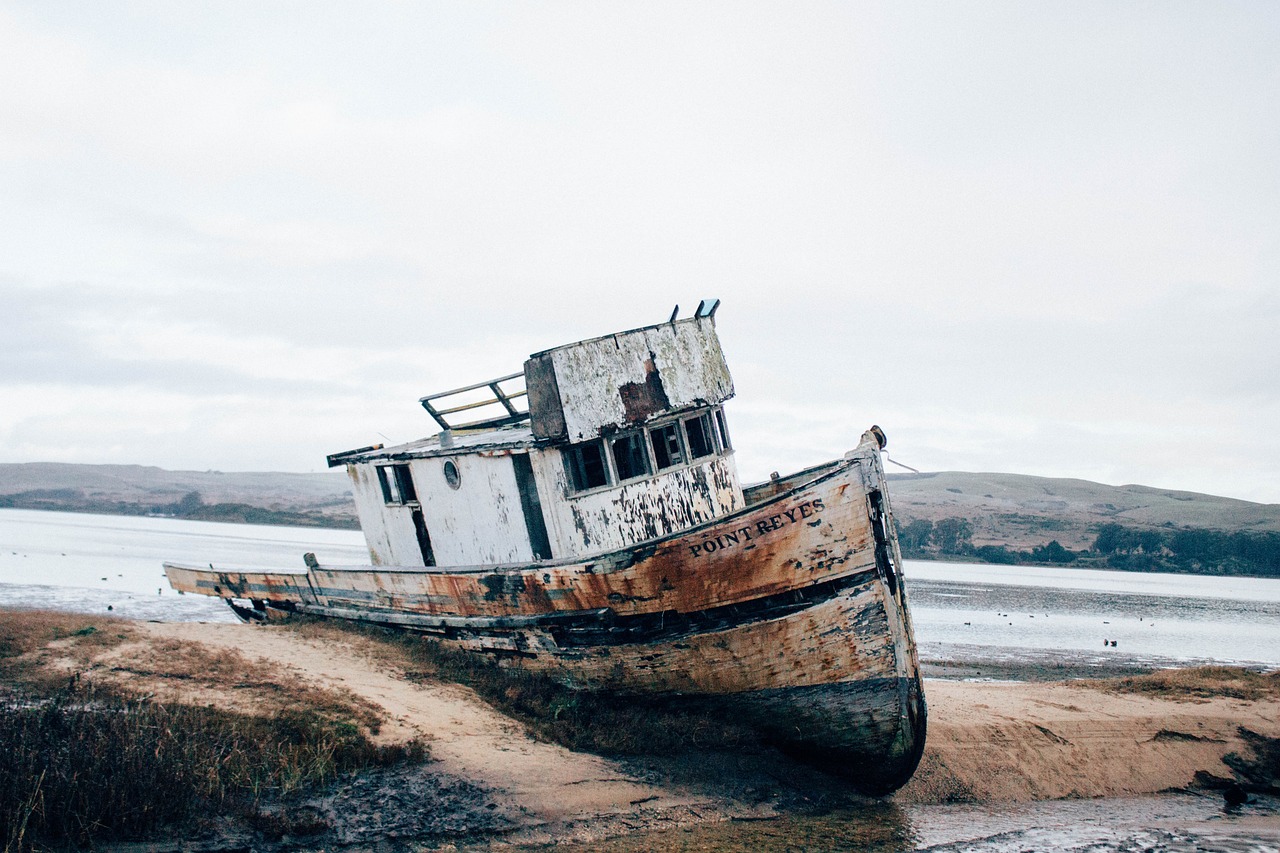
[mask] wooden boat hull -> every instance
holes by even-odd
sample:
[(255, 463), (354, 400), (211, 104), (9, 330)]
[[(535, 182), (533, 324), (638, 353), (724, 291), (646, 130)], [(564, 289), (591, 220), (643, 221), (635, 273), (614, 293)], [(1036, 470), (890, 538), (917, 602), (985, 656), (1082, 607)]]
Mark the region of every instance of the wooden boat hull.
[(178, 590), (251, 601), (258, 612), (297, 611), (409, 628), (510, 665), (546, 672), (578, 689), (693, 697), (771, 732), (780, 743), (819, 760), (875, 795), (892, 791), (911, 777), (924, 746), (926, 711), (894, 530), (877, 449), (866, 441), (846, 458), (776, 485), (771, 496), (714, 522), (591, 559), (466, 568), (312, 566), (306, 572), (217, 569), (165, 564), (171, 584)]

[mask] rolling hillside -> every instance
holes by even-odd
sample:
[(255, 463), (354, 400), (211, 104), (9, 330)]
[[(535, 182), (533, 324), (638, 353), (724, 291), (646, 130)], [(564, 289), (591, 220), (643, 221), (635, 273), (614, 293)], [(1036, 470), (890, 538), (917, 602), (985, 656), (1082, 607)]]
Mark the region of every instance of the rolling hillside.
[(1137, 485), (1112, 486), (1081, 480), (994, 473), (940, 472), (889, 476), (894, 509), (901, 525), (918, 518), (936, 522), (945, 518), (963, 518), (972, 525), (974, 545), (993, 544), (1020, 548), (1042, 544), (1054, 538), (1067, 548), (1079, 549), (1091, 545), (1101, 525), (1109, 523), (1141, 528), (1195, 528), (1236, 532), (1280, 532), (1280, 505), (1255, 503), (1230, 498)]
[[(311, 474), (268, 472), (171, 471), (155, 467), (131, 465), (96, 465), (53, 463), (0, 463), (0, 506), (125, 514), (183, 514), (187, 517), (271, 523), (324, 524), (347, 527), (355, 524), (355, 511), (345, 473), (339, 471)], [(175, 512), (186, 498), (185, 508), (192, 510), (194, 492), (200, 499), (195, 511)], [(265, 513), (247, 512), (247, 508), (260, 509)]]

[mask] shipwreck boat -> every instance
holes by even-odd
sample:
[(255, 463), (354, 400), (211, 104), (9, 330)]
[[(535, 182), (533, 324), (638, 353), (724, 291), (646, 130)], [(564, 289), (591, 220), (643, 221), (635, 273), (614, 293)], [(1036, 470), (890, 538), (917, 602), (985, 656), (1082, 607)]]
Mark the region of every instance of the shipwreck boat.
[(243, 614), (258, 617), (297, 612), (404, 627), (509, 665), (544, 671), (578, 689), (693, 697), (771, 732), (780, 744), (819, 761), (875, 795), (895, 790), (911, 776), (923, 750), (927, 715), (881, 455), (885, 434), (873, 426), (843, 458), (756, 485), (740, 485), (723, 406), (735, 393), (714, 327), (718, 301), (701, 303), (694, 316), (561, 346), (530, 356), (521, 373), (423, 398), (420, 402), (442, 429), (431, 437), (394, 447), (373, 446), (331, 455), (329, 466), (346, 466), (371, 560), (370, 566), (321, 565), (310, 553), (297, 569), (218, 568), (164, 564), (174, 589), (225, 598)]

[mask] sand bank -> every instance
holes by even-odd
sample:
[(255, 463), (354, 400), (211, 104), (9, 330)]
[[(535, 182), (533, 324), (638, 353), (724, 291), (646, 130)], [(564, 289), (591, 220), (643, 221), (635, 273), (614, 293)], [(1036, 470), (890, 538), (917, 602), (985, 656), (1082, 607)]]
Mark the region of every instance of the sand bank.
[(1280, 704), (1273, 699), (1251, 701), (1219, 697), (1180, 701), (1105, 690), (1087, 681), (1056, 683), (993, 683), (929, 680), (926, 689), (931, 716), (925, 757), (911, 782), (895, 796), (901, 801), (922, 803), (955, 800), (1006, 801), (1147, 794), (1191, 786), (1198, 770), (1223, 778), (1233, 775), (1222, 759), (1226, 754), (1251, 751), (1239, 731), (1242, 727), (1269, 737), (1280, 737)]

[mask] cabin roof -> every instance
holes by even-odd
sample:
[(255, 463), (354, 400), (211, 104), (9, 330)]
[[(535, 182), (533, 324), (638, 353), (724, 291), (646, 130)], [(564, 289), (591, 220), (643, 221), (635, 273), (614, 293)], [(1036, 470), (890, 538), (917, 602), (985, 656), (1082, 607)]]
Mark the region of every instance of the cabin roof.
[(474, 431), (447, 431), (413, 441), (388, 447), (380, 447), (335, 455), (330, 458), (345, 463), (375, 462), (381, 460), (394, 460), (474, 454), (531, 447), (535, 443), (528, 423)]

